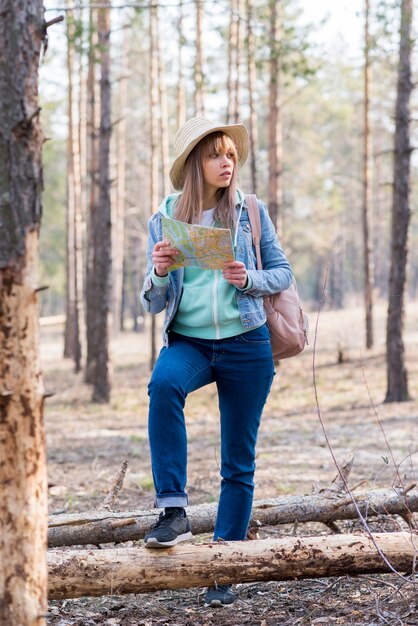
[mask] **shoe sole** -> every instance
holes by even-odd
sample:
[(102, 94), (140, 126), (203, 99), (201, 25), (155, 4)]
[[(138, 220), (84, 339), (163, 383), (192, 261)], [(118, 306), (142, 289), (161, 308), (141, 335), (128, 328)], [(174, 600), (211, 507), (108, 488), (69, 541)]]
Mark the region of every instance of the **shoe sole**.
[(178, 543), (189, 540), (193, 538), (192, 532), (188, 532), (183, 534), (179, 535), (173, 540), (169, 542), (161, 542), (157, 540), (159, 539), (153, 538), (149, 538), (144, 544), (146, 548), (166, 548), (174, 546)]
[(210, 603), (205, 603), (204, 605), (205, 607), (218, 608), (222, 607), (231, 606), (233, 603), (235, 599), (229, 602), (224, 603), (220, 600), (213, 599)]

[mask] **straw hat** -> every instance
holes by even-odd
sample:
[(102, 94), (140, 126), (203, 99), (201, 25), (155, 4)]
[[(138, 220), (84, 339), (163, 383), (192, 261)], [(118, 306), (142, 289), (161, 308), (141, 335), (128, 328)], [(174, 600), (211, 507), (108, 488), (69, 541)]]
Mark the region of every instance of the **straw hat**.
[(249, 147), (249, 139), (246, 127), (242, 124), (226, 125), (216, 124), (204, 117), (195, 117), (186, 122), (178, 131), (175, 137), (174, 143), (174, 147), (176, 158), (170, 170), (170, 178), (175, 189), (180, 190), (182, 186), (182, 180), (184, 165), (188, 156), (201, 139), (210, 134), (219, 131), (224, 133), (232, 139), (237, 149), (239, 166), (243, 165), (247, 159)]

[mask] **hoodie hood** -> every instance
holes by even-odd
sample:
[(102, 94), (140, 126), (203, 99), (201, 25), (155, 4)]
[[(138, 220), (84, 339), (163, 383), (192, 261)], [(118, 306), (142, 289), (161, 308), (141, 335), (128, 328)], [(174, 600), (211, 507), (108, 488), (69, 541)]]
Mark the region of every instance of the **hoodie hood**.
[[(173, 216), (176, 202), (181, 195), (181, 193), (174, 193), (165, 197), (158, 209), (158, 212), (162, 214), (165, 217), (172, 218)], [(245, 196), (241, 190), (237, 188), (236, 193), (236, 204), (239, 205), (244, 202)]]
[(179, 197), (182, 193), (174, 193), (165, 197), (158, 209), (158, 212), (162, 214), (165, 217), (171, 218), (173, 215), (176, 202)]

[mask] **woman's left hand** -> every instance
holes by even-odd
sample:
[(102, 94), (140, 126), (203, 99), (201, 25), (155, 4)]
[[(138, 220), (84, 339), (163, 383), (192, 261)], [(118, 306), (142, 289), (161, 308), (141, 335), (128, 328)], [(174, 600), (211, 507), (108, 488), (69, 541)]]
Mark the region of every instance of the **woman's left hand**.
[(235, 261), (225, 263), (224, 268), (222, 274), (226, 281), (242, 290), (247, 285), (248, 277), (246, 268), (244, 262)]

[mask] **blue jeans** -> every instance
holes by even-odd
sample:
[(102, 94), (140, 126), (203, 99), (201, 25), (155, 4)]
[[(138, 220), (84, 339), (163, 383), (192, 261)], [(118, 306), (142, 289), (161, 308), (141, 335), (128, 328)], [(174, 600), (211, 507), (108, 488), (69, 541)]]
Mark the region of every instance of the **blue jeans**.
[(219, 403), (221, 435), (221, 487), (214, 539), (241, 540), (245, 538), (251, 513), (254, 487), (255, 453), (258, 430), (262, 413), (273, 379), (274, 371), (268, 326), (264, 325), (256, 329), (227, 339), (215, 340), (194, 339), (170, 332), (170, 345), (162, 349), (155, 365), (148, 389), (150, 399), (148, 424), (153, 476), (156, 493), (155, 506), (160, 507), (184, 507), (189, 503), (186, 490), (187, 467), (187, 437), (184, 413), (185, 400), (189, 393), (215, 381), (217, 387)]

